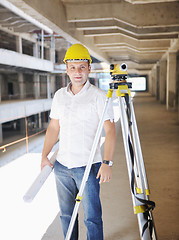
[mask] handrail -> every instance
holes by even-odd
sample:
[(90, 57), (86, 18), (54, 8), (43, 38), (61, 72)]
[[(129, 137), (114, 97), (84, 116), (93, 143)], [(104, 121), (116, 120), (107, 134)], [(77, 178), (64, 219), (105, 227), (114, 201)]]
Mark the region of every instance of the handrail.
[(28, 139), (35, 136), (40, 134), (45, 131), (47, 130), (45, 129), (41, 131), (32, 135), (24, 137), (24, 138), (11, 142), (0, 147), (0, 150), (3, 150), (3, 152), (6, 152), (6, 148), (20, 142)]

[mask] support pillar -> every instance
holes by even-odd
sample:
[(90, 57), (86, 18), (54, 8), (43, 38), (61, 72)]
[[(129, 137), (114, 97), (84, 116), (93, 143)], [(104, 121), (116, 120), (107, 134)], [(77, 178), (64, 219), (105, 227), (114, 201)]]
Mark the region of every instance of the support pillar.
[(50, 74), (47, 74), (47, 98), (50, 99), (51, 97), (51, 91), (50, 78)]
[(166, 86), (167, 70), (167, 61), (165, 60), (161, 60), (160, 65), (160, 71), (159, 75), (160, 83), (160, 91), (159, 95), (160, 95), (159, 99), (162, 104), (165, 104), (166, 102)]
[(56, 90), (55, 85), (55, 75), (50, 75), (51, 80), (50, 78), (51, 91), (52, 97), (53, 97)]
[(0, 104), (2, 100), (2, 75), (0, 75)]
[(34, 76), (34, 93), (35, 99), (39, 99), (40, 97), (40, 81), (39, 74), (35, 73)]
[(65, 87), (66, 85), (66, 74), (62, 73), (62, 87)]
[(50, 62), (51, 60), (54, 64), (55, 62), (55, 37), (53, 36), (51, 36), (51, 55)]
[(0, 145), (3, 141), (3, 137), (2, 128), (2, 124), (0, 124)]
[(25, 93), (25, 89), (24, 78), (23, 73), (18, 73), (18, 79), (20, 94), (20, 99), (25, 99), (26, 95)]
[(148, 75), (148, 91), (152, 96), (152, 73), (150, 70), (150, 73)]
[(37, 42), (33, 44), (33, 56), (37, 58), (38, 58), (38, 43)]
[(41, 59), (44, 59), (44, 32), (45, 31), (41, 30)]
[(23, 53), (22, 44), (22, 38), (20, 36), (16, 36), (16, 51), (22, 54)]
[(38, 113), (39, 126), (39, 129), (42, 129), (42, 122), (41, 113)]
[(151, 80), (152, 86), (152, 96), (156, 96), (156, 65), (152, 70), (152, 82)]
[(167, 87), (166, 100), (166, 104), (167, 110), (171, 109), (175, 109), (176, 107), (176, 74), (176, 53), (174, 52), (170, 52), (168, 53), (167, 62)]
[(159, 97), (160, 95), (159, 96), (160, 92), (160, 83), (159, 79), (160, 73), (160, 68), (158, 63), (157, 62), (156, 69), (156, 99), (159, 100), (160, 99)]

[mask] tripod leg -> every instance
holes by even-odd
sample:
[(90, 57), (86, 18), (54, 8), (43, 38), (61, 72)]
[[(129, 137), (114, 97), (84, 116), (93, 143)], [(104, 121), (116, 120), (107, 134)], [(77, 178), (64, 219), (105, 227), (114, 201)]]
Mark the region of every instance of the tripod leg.
[[(146, 200), (149, 200), (149, 193), (150, 195), (148, 184), (143, 158), (141, 146), (136, 122), (134, 110), (133, 103), (134, 102), (130, 101), (131, 116), (132, 126), (132, 132), (134, 144), (134, 146), (138, 161), (138, 166), (140, 174), (140, 176), (142, 184), (142, 191), (144, 194)], [(153, 225), (152, 238), (153, 240), (157, 240), (157, 236), (154, 221), (153, 216), (151, 211), (149, 212), (150, 218), (151, 220), (152, 218)]]
[(149, 189), (147, 179), (144, 163), (142, 153), (140, 141), (138, 132), (137, 125), (135, 117), (135, 115), (133, 105), (131, 100), (130, 104), (131, 112), (132, 124), (131, 128), (132, 126), (133, 138), (134, 142), (134, 146), (136, 150), (138, 161), (139, 159), (139, 164), (142, 177), (143, 177), (145, 187), (144, 185), (143, 193), (144, 191), (149, 192)]
[(82, 198), (82, 197), (84, 190), (91, 168), (96, 150), (101, 134), (104, 122), (105, 114), (108, 108), (109, 99), (112, 97), (112, 92), (111, 90), (111, 94), (108, 92), (106, 100), (104, 107), (102, 116), (98, 125), (97, 131), (95, 136), (90, 154), (87, 166), (86, 167), (82, 181), (78, 194), (76, 198), (76, 202), (71, 219), (68, 229), (67, 234), (65, 240), (70, 240), (70, 239), (74, 225), (77, 215)]
[[(133, 167), (132, 165), (130, 151), (128, 142), (128, 138), (130, 134), (129, 126), (127, 117), (125, 109), (124, 101), (123, 101), (122, 97), (118, 97), (119, 102), (119, 106), (121, 114), (120, 121), (121, 119), (121, 124), (123, 139), (126, 157), (128, 173), (129, 177), (129, 181), (131, 182), (132, 178), (132, 171)], [(143, 226), (148, 223), (144, 216), (143, 212), (136, 210), (137, 208), (138, 210), (140, 206), (141, 208), (141, 202), (139, 202), (135, 196), (136, 196), (136, 190), (134, 186), (133, 192), (134, 190), (134, 195), (133, 193), (131, 194), (132, 196), (133, 205), (134, 207), (137, 212), (137, 216), (139, 225), (140, 235), (142, 240), (147, 240), (151, 239), (150, 236), (148, 228), (143, 234), (142, 232)], [(140, 194), (140, 198), (144, 198), (143, 194)]]

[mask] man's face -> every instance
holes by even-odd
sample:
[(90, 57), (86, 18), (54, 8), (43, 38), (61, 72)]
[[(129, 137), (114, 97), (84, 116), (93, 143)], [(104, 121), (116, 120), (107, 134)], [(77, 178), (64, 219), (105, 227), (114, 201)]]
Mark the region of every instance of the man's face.
[(81, 86), (87, 81), (88, 77), (89, 74), (91, 70), (91, 66), (88, 65), (88, 62), (68, 62), (67, 65), (67, 74), (69, 77), (72, 83), (72, 85), (74, 85), (78, 87)]

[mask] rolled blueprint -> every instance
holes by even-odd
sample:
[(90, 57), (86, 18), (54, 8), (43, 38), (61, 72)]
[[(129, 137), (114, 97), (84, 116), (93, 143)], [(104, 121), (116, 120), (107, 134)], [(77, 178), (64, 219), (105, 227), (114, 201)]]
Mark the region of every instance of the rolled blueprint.
[[(28, 203), (32, 202), (35, 197), (43, 185), (44, 183), (47, 179), (51, 172), (52, 172), (53, 168), (48, 165), (47, 165), (45, 166), (44, 166), (42, 170), (38, 176), (37, 176), (35, 180), (32, 184), (28, 190), (25, 194), (23, 198), (23, 200), (26, 202), (30, 202)], [(56, 156), (58, 151), (57, 149), (50, 159), (50, 161), (54, 166), (54, 164), (56, 160)]]

